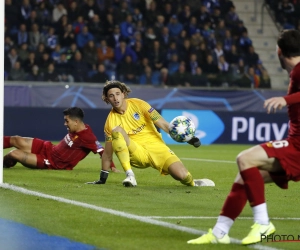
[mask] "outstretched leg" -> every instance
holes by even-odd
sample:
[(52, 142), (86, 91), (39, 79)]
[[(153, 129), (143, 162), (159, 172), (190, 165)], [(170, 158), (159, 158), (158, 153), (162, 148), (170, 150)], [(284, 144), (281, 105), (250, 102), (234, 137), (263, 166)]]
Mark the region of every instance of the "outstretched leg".
[(33, 140), (33, 138), (27, 137), (16, 136), (18, 135), (14, 136), (4, 136), (4, 143), (3, 148), (7, 148), (14, 147), (21, 150), (25, 152), (31, 153), (32, 146)]
[(36, 155), (31, 153), (25, 152), (21, 150), (17, 149), (11, 151), (6, 155), (4, 157), (3, 165), (5, 169), (13, 166), (18, 162), (19, 162), (24, 166), (30, 168), (37, 168), (37, 159)]

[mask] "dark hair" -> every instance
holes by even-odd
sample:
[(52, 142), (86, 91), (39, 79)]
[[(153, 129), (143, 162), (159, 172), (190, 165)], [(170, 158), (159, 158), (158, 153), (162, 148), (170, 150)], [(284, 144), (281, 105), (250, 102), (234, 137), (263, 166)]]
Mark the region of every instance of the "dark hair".
[(67, 115), (72, 119), (77, 118), (81, 120), (82, 121), (84, 117), (84, 113), (82, 109), (77, 107), (70, 107), (72, 108), (68, 108), (63, 111), (63, 113), (66, 117)]
[(106, 103), (110, 103), (107, 100), (107, 92), (112, 88), (119, 88), (126, 98), (131, 91), (130, 89), (126, 84), (119, 81), (112, 80), (110, 81), (106, 81), (106, 83), (103, 89), (102, 98), (102, 100), (106, 102)]
[(279, 36), (277, 42), (278, 47), (281, 49), (282, 53), (283, 56), (288, 58), (300, 56), (300, 31), (296, 30), (283, 30)]

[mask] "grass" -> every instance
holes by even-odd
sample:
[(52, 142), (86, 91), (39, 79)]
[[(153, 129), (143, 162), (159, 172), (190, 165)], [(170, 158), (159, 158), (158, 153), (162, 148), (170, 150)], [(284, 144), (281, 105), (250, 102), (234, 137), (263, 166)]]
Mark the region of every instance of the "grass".
[[(36, 228), (44, 233), (66, 237), (72, 240), (92, 245), (100, 248), (116, 250), (121, 249), (163, 250), (168, 249), (221, 249), (218, 245), (195, 246), (186, 244), (186, 241), (199, 236), (194, 234), (147, 223), (132, 219), (129, 215), (148, 216), (160, 216), (156, 221), (165, 222), (198, 230), (205, 231), (214, 225), (216, 219), (206, 217), (217, 217), (237, 172), (235, 157), (240, 151), (249, 147), (245, 145), (210, 145), (195, 149), (188, 145), (170, 146), (184, 163), (195, 178), (208, 178), (215, 181), (217, 187), (208, 187), (196, 188), (184, 186), (169, 176), (161, 176), (156, 170), (150, 169), (141, 170), (133, 168), (139, 185), (135, 188), (124, 188), (121, 183), (125, 177), (124, 173), (110, 173), (107, 183), (103, 185), (88, 185), (84, 182), (96, 180), (99, 176), (100, 165), (99, 156), (91, 154), (76, 166), (73, 171), (60, 171), (34, 170), (28, 169), (18, 164), (13, 168), (4, 170), (4, 182), (42, 193), (128, 213), (128, 218), (43, 198), (34, 196), (26, 195), (6, 189), (0, 189), (0, 217), (22, 223)], [(282, 190), (273, 184), (266, 185), (266, 197), (270, 216), (277, 229), (276, 234), (281, 235), (293, 235), (297, 240), (300, 233), (299, 220), (292, 220), (287, 218), (300, 218), (299, 213), (300, 200), (299, 193), (299, 185), (290, 182), (290, 189)], [(237, 219), (230, 233), (231, 237), (239, 240), (246, 236), (253, 221), (244, 217), (252, 217), (251, 209), (247, 205), (242, 214), (241, 219)], [(300, 243), (292, 242), (288, 243), (262, 243), (261, 245), (281, 249), (300, 249)], [(234, 243), (228, 246), (222, 245), (222, 249), (246, 249)], [(183, 218), (185, 216), (192, 216), (199, 217), (193, 219)], [(121, 169), (119, 162), (115, 159), (116, 166)]]

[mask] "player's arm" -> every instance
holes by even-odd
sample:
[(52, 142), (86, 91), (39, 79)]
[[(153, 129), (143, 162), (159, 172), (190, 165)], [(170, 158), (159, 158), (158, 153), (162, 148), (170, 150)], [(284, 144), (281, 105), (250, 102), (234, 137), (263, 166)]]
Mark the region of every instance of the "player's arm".
[(100, 172), (100, 177), (98, 181), (91, 182), (87, 182), (87, 184), (105, 184), (109, 174), (109, 171), (111, 167), (113, 156), (113, 152), (112, 143), (110, 142), (106, 142), (105, 145), (105, 150), (103, 151), (102, 158), (102, 168)]
[[(155, 125), (166, 132), (167, 133), (169, 134), (169, 123), (162, 117), (161, 117), (153, 123), (155, 124)], [(200, 139), (198, 137), (194, 136), (191, 140), (186, 143), (190, 143), (188, 144), (192, 145), (197, 148), (198, 147), (201, 145)]]
[(288, 105), (299, 103), (300, 103), (300, 92), (297, 92), (290, 95), (287, 95), (283, 97), (275, 97), (265, 100), (264, 104), (264, 108), (268, 109), (267, 110), (267, 113), (276, 112), (276, 110), (279, 110)]

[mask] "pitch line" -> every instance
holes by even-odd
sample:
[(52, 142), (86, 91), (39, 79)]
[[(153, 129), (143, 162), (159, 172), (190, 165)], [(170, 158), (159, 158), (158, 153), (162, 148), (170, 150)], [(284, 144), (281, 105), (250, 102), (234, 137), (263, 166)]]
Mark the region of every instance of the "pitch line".
[[(7, 189), (24, 194), (29, 195), (36, 196), (42, 198), (53, 200), (60, 202), (77, 206), (94, 210), (130, 219), (136, 220), (141, 222), (150, 224), (164, 227), (176, 230), (193, 234), (198, 235), (202, 235), (206, 233), (205, 231), (199, 230), (194, 229), (165, 222), (156, 220), (145, 216), (140, 216), (120, 211), (102, 207), (85, 203), (64, 198), (50, 195), (30, 190), (9, 184), (5, 183), (0, 184), (1, 188)], [(247, 246), (254, 249), (265, 250), (279, 250), (276, 248), (264, 246), (258, 244), (254, 245)], [(230, 238), (232, 243), (241, 244), (241, 240)]]
[[(219, 217), (203, 216), (145, 216), (146, 218), (157, 219), (216, 219)], [(286, 217), (287, 218), (279, 217), (270, 217), (270, 220), (294, 220), (296, 221), (300, 220), (300, 218)], [(237, 220), (253, 220), (253, 217), (238, 217)]]
[(219, 160), (205, 159), (189, 158), (180, 158), (180, 159), (184, 160), (199, 161), (206, 162), (210, 162), (225, 163), (234, 164), (237, 162), (233, 161)]

